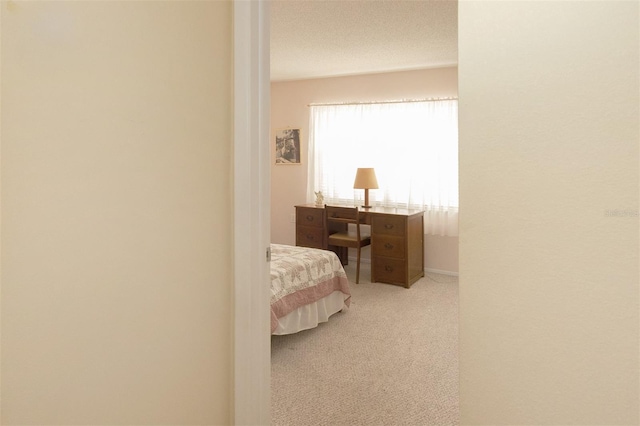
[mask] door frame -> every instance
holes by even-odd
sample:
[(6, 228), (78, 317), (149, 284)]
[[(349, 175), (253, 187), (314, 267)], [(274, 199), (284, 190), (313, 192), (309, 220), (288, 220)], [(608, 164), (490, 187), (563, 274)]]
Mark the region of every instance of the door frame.
[(234, 129), (233, 170), (234, 270), (233, 297), (234, 319), (233, 376), (232, 380), (233, 398), (232, 416), (234, 425), (270, 425), (270, 350), (269, 265), (267, 255), (270, 242), (270, 156), (269, 143), (270, 113), (269, 2), (257, 0), (233, 0), (233, 67)]

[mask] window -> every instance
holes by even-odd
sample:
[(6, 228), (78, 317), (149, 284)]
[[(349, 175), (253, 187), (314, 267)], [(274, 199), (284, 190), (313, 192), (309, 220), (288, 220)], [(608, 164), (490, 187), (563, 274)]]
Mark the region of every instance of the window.
[(457, 100), (422, 101), (332, 105), (313, 105), (310, 109), (308, 200), (313, 200), (314, 191), (322, 191), (327, 204), (350, 204), (363, 201), (363, 191), (352, 189), (357, 167), (374, 167), (380, 189), (369, 191), (370, 203), (375, 206), (425, 209), (425, 233), (430, 234), (456, 236), (458, 211), (458, 149)]

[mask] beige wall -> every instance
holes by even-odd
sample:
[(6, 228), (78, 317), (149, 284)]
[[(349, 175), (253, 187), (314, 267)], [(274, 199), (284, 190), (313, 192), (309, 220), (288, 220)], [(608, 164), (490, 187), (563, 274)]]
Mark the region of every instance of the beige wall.
[(460, 145), (460, 329), (461, 423), (467, 425), (639, 425), (639, 273), (639, 104), (639, 2), (459, 2)]
[(1, 216), (2, 424), (70, 425), (75, 424), (230, 424), (232, 362), (230, 305), (232, 285), (231, 220), (231, 3), (223, 2), (2, 2)]
[[(272, 243), (295, 244), (294, 205), (306, 203), (309, 108), (309, 103), (353, 102), (440, 97), (457, 97), (457, 68), (441, 68), (436, 69), (305, 80), (277, 82), (271, 83), (271, 117), (272, 139), (275, 130), (287, 127), (298, 127), (302, 129), (301, 149), (302, 153), (302, 165), (275, 165), (275, 152), (272, 152), (271, 229)], [(458, 256), (457, 237), (441, 237), (425, 236), (425, 268), (451, 272), (458, 272)], [(364, 248), (362, 257), (369, 258), (369, 248)]]

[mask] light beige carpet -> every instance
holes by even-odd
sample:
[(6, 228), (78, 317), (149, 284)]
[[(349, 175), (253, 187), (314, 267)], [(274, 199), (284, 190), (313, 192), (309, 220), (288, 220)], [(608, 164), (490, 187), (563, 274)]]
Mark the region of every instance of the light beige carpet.
[(369, 265), (361, 264), (360, 284), (355, 285), (355, 261), (345, 268), (351, 281), (352, 303), (349, 310), (336, 314), (317, 328), (286, 336), (272, 336), (271, 358), (272, 424), (277, 426), (346, 425), (458, 425), (458, 277), (429, 273), (409, 289), (381, 283), (371, 283)]

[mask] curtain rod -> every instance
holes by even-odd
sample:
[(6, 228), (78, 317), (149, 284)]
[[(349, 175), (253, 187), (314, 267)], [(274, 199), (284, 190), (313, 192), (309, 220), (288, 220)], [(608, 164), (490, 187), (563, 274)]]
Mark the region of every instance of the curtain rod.
[(455, 97), (447, 97), (445, 98), (437, 98), (415, 99), (399, 100), (381, 101), (359, 102), (330, 103), (312, 103), (307, 105), (308, 107), (315, 106), (329, 106), (352, 105), (358, 105), (381, 104), (406, 103), (431, 102), (441, 101), (456, 100), (459, 98)]

